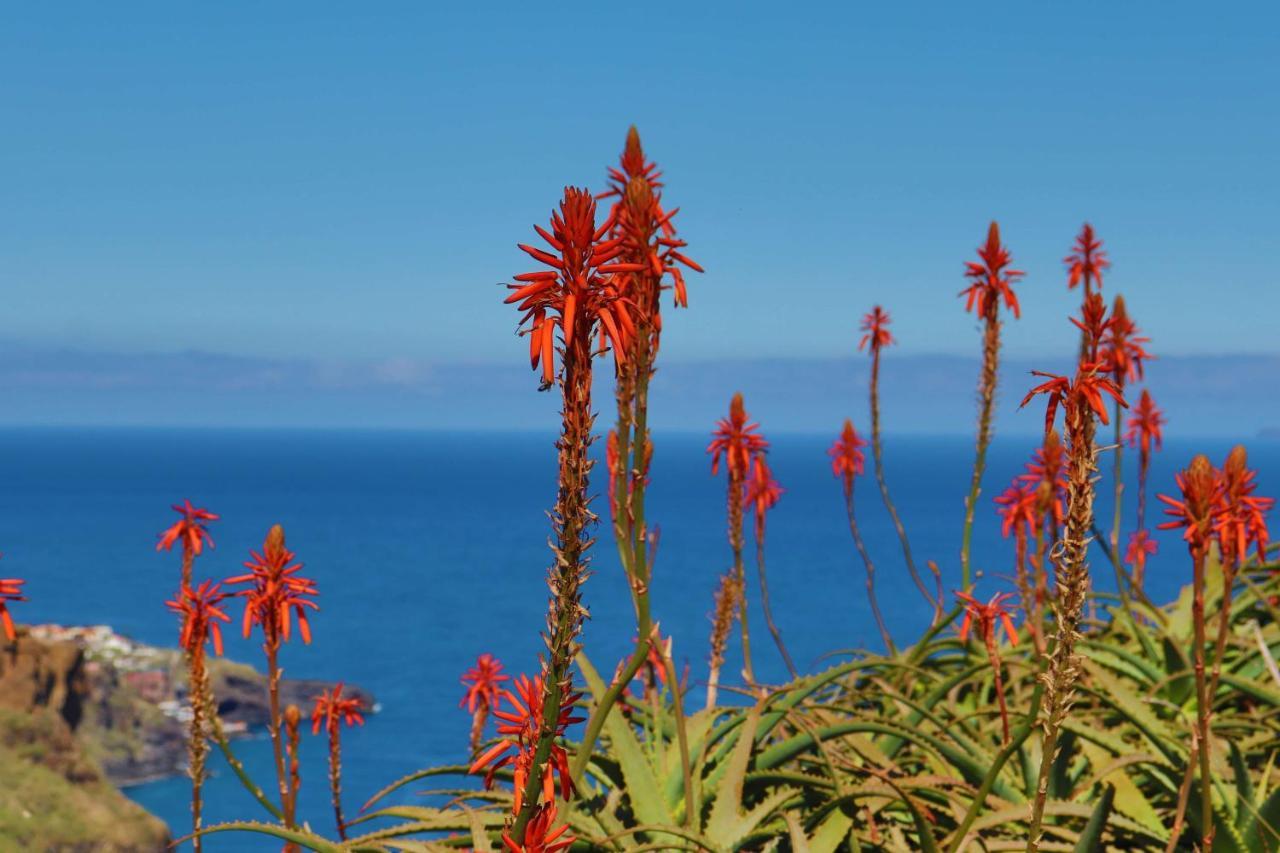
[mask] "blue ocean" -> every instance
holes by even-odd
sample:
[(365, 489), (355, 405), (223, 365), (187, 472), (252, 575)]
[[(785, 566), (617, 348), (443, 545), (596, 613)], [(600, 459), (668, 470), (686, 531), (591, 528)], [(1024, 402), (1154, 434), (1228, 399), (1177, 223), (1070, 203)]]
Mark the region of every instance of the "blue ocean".
[[(222, 514), (212, 530), (217, 547), (197, 562), (198, 578), (231, 576), (277, 521), (320, 589), (321, 611), (313, 618), (314, 641), (308, 648), (294, 639), (283, 656), (287, 676), (351, 681), (375, 693), (382, 710), (344, 737), (344, 785), (349, 813), (384, 784), (424, 766), (466, 761), (469, 718), (458, 706), (461, 674), (481, 652), (495, 653), (512, 673), (535, 670), (545, 610), (548, 522), (545, 513), (554, 496), (555, 458), (552, 434), (502, 433), (4, 429), (0, 469), (0, 546), (3, 575), (28, 578), (29, 603), (14, 608), (22, 622), (104, 623), (147, 643), (176, 645), (178, 624), (163, 604), (178, 586), (178, 556), (154, 551), (155, 534), (173, 521), (169, 505), (185, 498)], [(831, 437), (774, 434), (771, 461), (786, 494), (769, 518), (767, 548), (770, 593), (783, 637), (801, 668), (817, 669), (826, 653), (881, 644), (865, 598), (863, 569), (850, 540), (840, 488), (825, 453)], [(664, 634), (674, 635), (677, 666), (688, 664), (696, 694), (704, 677), (712, 589), (729, 560), (724, 521), (724, 481), (710, 476), (704, 435), (657, 434), (649, 496), (649, 517), (662, 529), (652, 600)], [(958, 585), (958, 545), (973, 450), (972, 437), (889, 439), (885, 469), (918, 561), (937, 560), (949, 591)], [(897, 639), (907, 643), (928, 623), (928, 612), (906, 573), (897, 540), (869, 471), (857, 484), (858, 515), (877, 570), (881, 605)], [(592, 615), (585, 629), (585, 650), (599, 669), (610, 671), (632, 643), (633, 616), (608, 527), (602, 524), (585, 596)], [(1029, 459), (1034, 437), (996, 437), (973, 540), (982, 596), (1009, 587), (1013, 545), (1001, 538), (992, 500)], [(301, 818), (332, 835), (323, 741), (307, 735), (303, 747)], [(209, 822), (259, 817), (259, 809), (214, 752), (205, 810)], [(133, 787), (128, 794), (168, 822), (178, 836), (188, 827), (188, 783), (176, 778)], [(1149, 591), (1163, 601), (1189, 580), (1188, 562), (1175, 533), (1161, 533), (1161, 553), (1149, 569)], [(1172, 473), (1200, 451), (1220, 462), (1231, 441), (1170, 441), (1152, 465), (1152, 492), (1172, 490)], [(748, 563), (757, 676), (780, 681), (786, 673), (761, 618), (754, 563)], [(1249, 442), (1264, 494), (1280, 493), (1280, 443)], [(252, 774), (267, 786), (271, 778), (269, 741), (260, 736), (234, 744)], [(232, 629), (226, 655), (261, 666), (261, 648)], [(246, 836), (218, 836), (207, 844), (209, 850), (274, 849)], [(1095, 550), (1094, 574), (1098, 588), (1114, 588), (1110, 568)], [(1110, 528), (1109, 458), (1097, 515)], [(406, 790), (397, 802), (420, 802), (422, 785)], [(725, 678), (741, 667), (730, 659)]]

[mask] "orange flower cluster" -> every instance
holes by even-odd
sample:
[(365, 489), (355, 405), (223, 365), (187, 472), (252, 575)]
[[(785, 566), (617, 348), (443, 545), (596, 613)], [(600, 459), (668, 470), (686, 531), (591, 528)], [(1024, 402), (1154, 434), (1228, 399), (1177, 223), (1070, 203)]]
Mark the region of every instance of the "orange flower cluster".
[(1136, 325), (1129, 316), (1123, 297), (1117, 295), (1113, 304), (1110, 323), (1103, 337), (1100, 356), (1106, 371), (1111, 374), (1118, 385), (1141, 380), (1144, 376), (1144, 363), (1155, 358), (1145, 349), (1144, 344), (1150, 343), (1150, 339), (1140, 334)]
[[(514, 779), (513, 813), (519, 813), (524, 805), (523, 795), (537, 745), (543, 717), (543, 675), (539, 674), (532, 679), (522, 674), (513, 683), (515, 692), (504, 689), (499, 692), (511, 707), (509, 711), (497, 706), (492, 713), (501, 721), (496, 730), (503, 737), (472, 764), (469, 772), (475, 773), (487, 768), (484, 787), (491, 788), (497, 771), (506, 766), (512, 766)], [(549, 758), (542, 768), (543, 807), (553, 802), (556, 792), (556, 775), (559, 779), (561, 797), (566, 800), (574, 794), (574, 788), (569, 771), (567, 751), (553, 739)], [(555, 730), (555, 739), (562, 738), (568, 726), (583, 720), (573, 715), (575, 703), (581, 698), (582, 693), (570, 693), (562, 700)]]
[(572, 846), (577, 839), (567, 834), (569, 829), (568, 825), (555, 826), (557, 816), (554, 802), (548, 801), (538, 807), (526, 826), (522, 839), (518, 840), (512, 838), (509, 832), (503, 832), (503, 844), (508, 853), (557, 853)]
[(558, 210), (552, 212), (550, 232), (536, 225), (535, 230), (556, 254), (522, 243), (519, 248), (550, 269), (516, 275), (505, 303), (516, 303), (524, 314), (519, 325), (528, 324), (531, 366), (536, 369), (541, 363), (543, 387), (549, 387), (554, 379), (555, 330), (559, 329), (565, 348), (571, 347), (577, 334), (587, 339), (598, 329), (601, 335), (600, 350), (605, 349), (605, 338), (611, 343), (616, 362), (625, 360), (627, 339), (635, 332), (630, 309), (622, 297), (622, 283), (615, 276), (645, 269), (641, 264), (615, 262), (624, 249), (622, 237), (605, 238), (615, 227), (616, 215), (595, 227), (596, 202), (588, 191), (567, 186)]
[(319, 734), (322, 728), (331, 734), (338, 732), (341, 723), (349, 726), (364, 724), (363, 712), (367, 709), (361, 697), (344, 696), (344, 682), (338, 682), (332, 689), (314, 697), (314, 705), (311, 713), (312, 733)]
[(1045, 425), (1046, 433), (1052, 430), (1058, 407), (1075, 400), (1092, 410), (1103, 424), (1110, 423), (1103, 397), (1103, 393), (1126, 406), (1122, 394), (1113, 381), (1098, 372), (1100, 364), (1082, 362), (1074, 379), (1040, 371), (1032, 371), (1033, 375), (1045, 377), (1049, 380), (1033, 388), (1024, 398), (1020, 406), (1024, 406), (1037, 395), (1044, 394), (1048, 396)]
[(1056, 432), (1051, 430), (1042, 445), (1035, 450), (1032, 461), (1025, 465), (1026, 472), (1018, 476), (1016, 480), (1029, 484), (1036, 490), (1039, 516), (1046, 522), (1052, 522), (1051, 532), (1059, 530), (1064, 522), (1064, 507), (1067, 495), (1067, 481), (1065, 471), (1065, 450)]
[(744, 485), (744, 502), (753, 508), (755, 516), (755, 533), (758, 540), (764, 539), (766, 513), (775, 506), (784, 491), (775, 479), (763, 455), (759, 455), (754, 458), (750, 474)]
[(994, 320), (997, 314), (1001, 300), (1016, 318), (1020, 317), (1020, 307), (1012, 286), (1025, 273), (1010, 268), (1011, 255), (1007, 247), (1002, 244), (997, 223), (991, 222), (986, 243), (978, 248), (979, 262), (966, 262), (965, 276), (973, 282), (959, 294), (967, 297), (966, 311), (976, 311), (978, 315)]
[(212, 548), (214, 543), (204, 522), (218, 520), (219, 516), (203, 508), (194, 507), (189, 500), (184, 500), (182, 505), (175, 504), (171, 508), (181, 515), (180, 519), (159, 535), (156, 550), (170, 550), (176, 542), (181, 541), (184, 549), (197, 556), (201, 554), (206, 543)]
[(509, 676), (502, 673), (503, 665), (497, 658), (490, 654), (486, 653), (478, 656), (475, 665), (462, 675), (461, 680), (467, 687), (458, 707), (466, 707), (469, 713), (474, 714), (481, 707), (492, 709), (497, 707), (502, 691), (501, 682), (509, 680)]
[(210, 641), (216, 655), (223, 655), (223, 642), (219, 621), (230, 622), (230, 618), (219, 605), (231, 595), (221, 591), (221, 585), (207, 580), (194, 589), (189, 588), (181, 590), (175, 599), (166, 602), (167, 607), (182, 617), (182, 625), (179, 642), (180, 647), (191, 655)]
[(846, 418), (840, 435), (828, 450), (828, 454), (832, 459), (831, 465), (834, 476), (841, 480), (846, 496), (852, 495), (855, 478), (864, 472), (865, 458), (862, 448), (867, 446), (868, 442), (860, 437), (850, 420)]
[(1004, 606), (1005, 602), (1014, 596), (1009, 593), (998, 593), (985, 603), (979, 601), (971, 595), (963, 592), (955, 592), (956, 597), (965, 609), (965, 614), (958, 631), (961, 641), (966, 640), (971, 629), (976, 627), (978, 635), (985, 643), (997, 642), (997, 631), (1002, 627), (1011, 643), (1016, 644), (1018, 640), (1017, 632), (1012, 620), (1010, 611)]
[(1138, 402), (1132, 410), (1124, 438), (1130, 447), (1138, 448), (1142, 454), (1150, 455), (1153, 445), (1157, 449), (1162, 448), (1162, 428), (1165, 423), (1163, 414), (1154, 402), (1148, 390), (1144, 389)]
[(7, 606), (10, 602), (24, 602), (28, 600), (22, 593), (21, 588), (25, 581), (21, 579), (13, 578), (9, 579), (0, 579), (0, 624), (3, 628), (4, 634), (10, 642), (16, 640), (16, 630)]
[(682, 266), (703, 273), (702, 267), (681, 252), (688, 244), (678, 237), (672, 221), (679, 208), (664, 211), (661, 195), (661, 174), (655, 163), (647, 161), (636, 129), (631, 127), (617, 166), (608, 168), (609, 188), (597, 198), (617, 197), (610, 215), (613, 222), (612, 236), (622, 240), (625, 247), (624, 253), (628, 261), (642, 263), (641, 274), (631, 276), (627, 294), (657, 329), (661, 328), (657, 291), (667, 288), (662, 282), (669, 275), (676, 307), (688, 307), (687, 292)]
[(858, 345), (858, 351), (862, 350), (869, 345), (872, 353), (878, 353), (882, 348), (894, 344), (895, 340), (887, 328), (890, 322), (890, 315), (883, 310), (881, 306), (875, 305), (870, 313), (864, 315), (860, 329), (864, 334)]
[(768, 442), (758, 434), (759, 424), (748, 422), (742, 394), (737, 392), (731, 400), (729, 417), (718, 420), (711, 442), (706, 452), (712, 454), (712, 475), (718, 473), (721, 456), (725, 458), (731, 480), (743, 482), (753, 461), (768, 450)]
[(1195, 456), (1188, 468), (1175, 476), (1181, 499), (1163, 495), (1157, 497), (1167, 505), (1166, 514), (1172, 519), (1159, 525), (1159, 529), (1182, 529), (1184, 539), (1193, 552), (1205, 553), (1210, 543), (1216, 540), (1226, 562), (1233, 565), (1255, 547), (1259, 562), (1263, 562), (1269, 539), (1266, 515), (1275, 506), (1275, 499), (1256, 495), (1256, 472), (1248, 467), (1245, 449), (1238, 445), (1231, 452), (1221, 469), (1215, 468), (1204, 455)]
[(249, 636), (254, 625), (260, 626), (267, 642), (271, 644), (289, 640), (291, 633), (291, 610), (296, 616), (300, 633), (305, 644), (310, 644), (311, 634), (306, 609), (318, 610), (320, 606), (311, 598), (318, 594), (315, 582), (300, 575), (302, 564), (294, 562), (296, 554), (286, 548), (283, 529), (277, 524), (268, 533), (261, 552), (251, 551), (251, 559), (243, 564), (250, 573), (226, 579), (226, 583), (248, 585), (234, 594), (245, 599), (243, 630), (245, 638)]
[(1106, 253), (1102, 248), (1102, 242), (1096, 236), (1090, 223), (1084, 223), (1071, 252), (1064, 260), (1068, 268), (1068, 286), (1071, 290), (1083, 282), (1085, 293), (1090, 293), (1094, 284), (1101, 288), (1103, 272), (1111, 266)]

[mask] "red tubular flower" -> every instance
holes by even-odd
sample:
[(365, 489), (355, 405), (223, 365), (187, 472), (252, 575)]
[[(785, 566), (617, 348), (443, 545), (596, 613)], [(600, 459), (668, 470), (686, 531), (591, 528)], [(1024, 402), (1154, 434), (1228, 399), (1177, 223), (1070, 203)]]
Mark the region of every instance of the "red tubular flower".
[(0, 623), (7, 638), (11, 642), (16, 639), (16, 630), (7, 606), (11, 602), (24, 602), (28, 600), (22, 593), (21, 588), (25, 581), (21, 579), (0, 579)]
[(215, 654), (221, 656), (223, 652), (223, 644), (219, 621), (230, 622), (230, 618), (219, 605), (231, 595), (221, 591), (221, 584), (205, 581), (195, 588), (181, 590), (176, 598), (166, 602), (168, 608), (183, 617), (179, 645), (189, 653), (193, 653), (211, 640)]
[(1175, 480), (1181, 494), (1181, 500), (1165, 495), (1156, 496), (1167, 505), (1166, 514), (1173, 518), (1169, 521), (1158, 525), (1159, 529), (1183, 529), (1183, 537), (1193, 551), (1203, 553), (1207, 548), (1211, 536), (1218, 485), (1218, 473), (1204, 455), (1197, 455), (1186, 469), (1175, 475)]
[(867, 446), (868, 442), (860, 437), (849, 419), (845, 419), (841, 434), (828, 451), (828, 455), (832, 457), (832, 470), (834, 475), (842, 481), (846, 494), (851, 494), (853, 487), (854, 479), (864, 473), (865, 457), (862, 448)]
[(996, 317), (1000, 300), (1012, 312), (1015, 318), (1020, 317), (1020, 309), (1016, 295), (1012, 289), (1012, 284), (1025, 273), (1010, 268), (1011, 258), (1009, 250), (1001, 244), (998, 223), (991, 222), (986, 243), (977, 250), (981, 262), (966, 262), (965, 276), (973, 283), (959, 294), (967, 297), (966, 311), (974, 311), (976, 305), (978, 315), (992, 319)]
[(757, 538), (762, 538), (765, 524), (765, 514), (775, 506), (784, 491), (773, 477), (770, 469), (762, 455), (757, 455), (754, 460), (750, 475), (745, 483), (744, 496), (745, 503), (754, 508)]
[(474, 714), (482, 705), (491, 709), (497, 707), (502, 691), (501, 683), (510, 679), (502, 672), (503, 666), (499, 660), (491, 654), (486, 653), (478, 656), (475, 665), (464, 673), (460, 680), (467, 688), (458, 706), (466, 707), (469, 712)]
[(194, 507), (188, 499), (180, 505), (172, 505), (172, 509), (182, 517), (158, 536), (157, 550), (170, 550), (177, 541), (182, 540), (185, 549), (189, 549), (194, 555), (199, 556), (206, 541), (211, 549), (215, 545), (204, 522), (218, 520), (219, 516), (203, 508)]
[(1026, 473), (1019, 475), (1017, 480), (1031, 485), (1037, 493), (1038, 511), (1043, 518), (1051, 519), (1055, 530), (1060, 529), (1064, 521), (1064, 510), (1068, 485), (1065, 472), (1064, 458), (1065, 450), (1055, 431), (1050, 431), (1043, 445), (1034, 451), (1033, 460), (1025, 465)]
[(757, 434), (759, 424), (749, 423), (741, 392), (732, 397), (729, 417), (718, 421), (711, 441), (706, 452), (713, 454), (712, 475), (718, 473), (720, 460), (723, 453), (731, 479), (745, 480), (752, 461), (767, 450), (768, 442)]
[(869, 344), (870, 350), (873, 354), (886, 346), (891, 345), (896, 342), (887, 328), (890, 321), (890, 315), (877, 304), (870, 313), (864, 315), (860, 329), (864, 334), (859, 343), (858, 347), (860, 351)]
[(1068, 398), (1077, 397), (1096, 413), (1103, 425), (1110, 423), (1102, 394), (1106, 393), (1122, 405), (1127, 407), (1121, 392), (1114, 382), (1099, 373), (1100, 363), (1081, 363), (1074, 379), (1040, 371), (1032, 371), (1033, 375), (1044, 377), (1049, 380), (1031, 389), (1021, 402), (1020, 409), (1039, 394), (1046, 394), (1049, 398), (1046, 414), (1046, 433), (1052, 430), (1058, 407), (1067, 402)]
[(300, 576), (301, 563), (294, 563), (295, 553), (285, 548), (283, 528), (276, 524), (267, 535), (261, 554), (251, 551), (251, 560), (243, 564), (251, 573), (227, 579), (226, 584), (248, 584), (246, 588), (234, 594), (245, 598), (246, 604), (243, 622), (244, 637), (249, 637), (253, 625), (261, 626), (265, 639), (271, 644), (289, 640), (291, 631), (291, 611), (296, 615), (300, 633), (305, 644), (311, 642), (311, 632), (305, 608), (319, 610), (318, 604), (311, 598), (318, 594), (314, 581)]
[(1165, 423), (1165, 418), (1154, 402), (1148, 391), (1144, 389), (1128, 421), (1128, 428), (1124, 437), (1129, 446), (1139, 448), (1145, 454), (1150, 454), (1153, 443), (1156, 449), (1162, 448), (1162, 427)]
[[(608, 168), (609, 188), (597, 198), (618, 197), (610, 216), (616, 221), (612, 236), (625, 242), (624, 256), (633, 261), (644, 259), (643, 270), (652, 276), (631, 276), (629, 292), (641, 309), (659, 326), (657, 291), (670, 287), (676, 307), (687, 307), (687, 291), (682, 266), (703, 273), (700, 265), (681, 252), (688, 244), (678, 237), (672, 221), (679, 209), (664, 210), (662, 205), (660, 173), (655, 164), (646, 160), (637, 129), (633, 126), (629, 130), (618, 168)], [(667, 275), (671, 281), (670, 285), (662, 284)]]
[(1114, 318), (1108, 316), (1105, 303), (1099, 293), (1088, 293), (1084, 299), (1081, 318), (1069, 317), (1070, 322), (1083, 332), (1087, 347), (1081, 359), (1099, 363), (1099, 369), (1103, 372), (1111, 373), (1111, 365), (1104, 360), (1101, 354), (1101, 346), (1104, 338), (1114, 325)]
[(1136, 325), (1128, 315), (1123, 297), (1117, 295), (1114, 301), (1109, 328), (1102, 340), (1100, 359), (1105, 366), (1105, 371), (1111, 374), (1119, 385), (1140, 380), (1144, 375), (1144, 363), (1155, 358), (1142, 346), (1150, 342), (1149, 338), (1141, 335)]
[(363, 699), (344, 695), (344, 684), (340, 682), (331, 689), (314, 697), (314, 704), (311, 716), (313, 734), (319, 734), (322, 729), (331, 733), (336, 732), (341, 724), (349, 726), (364, 724), (363, 713), (366, 709)]
[(965, 615), (959, 629), (959, 636), (962, 641), (966, 640), (970, 629), (976, 626), (978, 635), (987, 644), (995, 642), (998, 629), (1002, 627), (1011, 643), (1016, 644), (1019, 639), (1009, 610), (1004, 606), (1004, 602), (1014, 597), (1011, 593), (998, 593), (985, 603), (979, 601), (971, 595), (961, 592), (955, 592), (956, 598), (965, 606)]
[(569, 829), (568, 824), (555, 827), (556, 813), (554, 802), (548, 800), (537, 809), (525, 828), (523, 839), (518, 842), (512, 838), (509, 832), (503, 832), (503, 842), (507, 853), (557, 853), (572, 846), (577, 839), (568, 833)]
[[(514, 795), (513, 812), (518, 814), (523, 806), (525, 785), (534, 756), (543, 715), (543, 677), (540, 673), (531, 680), (523, 674), (513, 681), (514, 693), (504, 689), (501, 694), (513, 708), (510, 712), (496, 707), (492, 713), (501, 721), (496, 729), (503, 739), (473, 762), (469, 772), (476, 773), (486, 768), (485, 787), (491, 789), (497, 769), (512, 765), (514, 777)], [(553, 802), (555, 794), (555, 776), (559, 777), (562, 799), (568, 800), (575, 791), (569, 770), (567, 751), (553, 739), (549, 759), (543, 767), (543, 804)], [(582, 697), (581, 693), (569, 692), (562, 701), (555, 729), (555, 739), (563, 738), (568, 725), (582, 721), (581, 717), (573, 717), (574, 705)]]
[(627, 339), (635, 331), (628, 305), (622, 298), (617, 275), (645, 269), (641, 264), (614, 262), (623, 249), (621, 237), (603, 239), (614, 228), (615, 220), (612, 216), (599, 227), (595, 226), (596, 202), (588, 191), (567, 187), (558, 211), (552, 212), (550, 232), (535, 225), (535, 229), (556, 254), (521, 243), (519, 248), (550, 269), (516, 275), (505, 303), (516, 303), (524, 314), (520, 322), (530, 338), (530, 361), (535, 370), (541, 363), (543, 387), (549, 387), (554, 379), (555, 330), (559, 329), (565, 348), (571, 347), (579, 334), (584, 342), (599, 330), (602, 350), (606, 338), (612, 345), (615, 361), (625, 360)]
[(1102, 274), (1110, 265), (1100, 240), (1096, 238), (1095, 232), (1089, 223), (1084, 223), (1071, 252), (1064, 260), (1068, 268), (1068, 289), (1073, 289), (1083, 281), (1086, 293), (1090, 292), (1093, 284), (1102, 287)]
[(1039, 525), (1038, 498), (1037, 490), (1023, 482), (1021, 475), (1001, 494), (994, 499), (1002, 522), (1002, 535), (1007, 539), (1011, 533), (1016, 533), (1020, 540), (1029, 534), (1033, 534)]
[(1134, 567), (1135, 582), (1140, 582), (1145, 572), (1145, 567), (1148, 557), (1158, 553), (1158, 543), (1146, 529), (1140, 529), (1131, 534), (1124, 559), (1125, 563)]
[(1220, 474), (1220, 487), (1215, 498), (1213, 528), (1226, 560), (1243, 559), (1251, 545), (1256, 545), (1259, 563), (1265, 562), (1265, 553), (1269, 538), (1265, 515), (1275, 506), (1275, 498), (1256, 496), (1256, 472), (1248, 467), (1245, 447), (1237, 445), (1229, 454)]

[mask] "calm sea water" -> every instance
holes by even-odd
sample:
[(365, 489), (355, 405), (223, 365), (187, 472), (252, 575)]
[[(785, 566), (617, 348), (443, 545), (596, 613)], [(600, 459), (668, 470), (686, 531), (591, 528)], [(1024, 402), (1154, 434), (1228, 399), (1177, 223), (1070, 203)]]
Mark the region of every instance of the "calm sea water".
[[(546, 596), (546, 509), (554, 492), (555, 461), (550, 435), (314, 432), (6, 430), (0, 434), (0, 545), (3, 573), (29, 578), (23, 620), (107, 624), (148, 643), (173, 645), (178, 628), (163, 603), (177, 585), (177, 556), (154, 552), (154, 534), (172, 521), (168, 505), (186, 497), (223, 515), (214, 528), (217, 547), (196, 565), (199, 577), (229, 576), (275, 521), (285, 525), (289, 541), (322, 591), (313, 645), (290, 644), (283, 657), (287, 675), (351, 681), (374, 691), (383, 708), (366, 726), (344, 735), (344, 783), (350, 813), (380, 786), (420, 767), (465, 761), (469, 718), (457, 706), (460, 674), (481, 651), (497, 654), (512, 672), (535, 669)], [(773, 468), (787, 492), (768, 521), (768, 569), (775, 616), (799, 665), (814, 669), (826, 651), (880, 645), (864, 596), (863, 572), (850, 542), (840, 490), (827, 465), (827, 437), (774, 436)], [(658, 435), (649, 506), (662, 531), (653, 595), (655, 612), (696, 682), (704, 676), (711, 591), (729, 559), (724, 536), (723, 481), (709, 476), (703, 436)], [(890, 439), (885, 450), (889, 482), (919, 560), (934, 559), (942, 566), (949, 590), (958, 583), (958, 542), (972, 453), (970, 438)], [(899, 546), (870, 476), (858, 482), (859, 516), (878, 571), (881, 606), (897, 637), (910, 641), (929, 616), (904, 570)], [(585, 646), (599, 669), (610, 671), (632, 641), (632, 613), (610, 538), (602, 538), (585, 595), (592, 614)], [(1033, 439), (998, 438), (992, 453), (974, 541), (975, 565), (988, 575), (978, 588), (985, 595), (1005, 586), (1013, 548), (1001, 538), (991, 501), (1028, 458)], [(323, 743), (306, 737), (300, 816), (331, 834)], [(205, 811), (210, 822), (258, 816), (258, 808), (214, 753)], [(127, 792), (181, 833), (188, 824), (188, 783), (175, 779), (135, 787)], [(1155, 460), (1154, 489), (1171, 489), (1173, 471), (1199, 450), (1221, 460), (1229, 441), (1171, 442)], [(1161, 554), (1149, 572), (1157, 601), (1187, 581), (1187, 562), (1173, 535), (1163, 534)], [(1280, 443), (1250, 443), (1264, 494), (1280, 493)], [(779, 680), (784, 670), (757, 609), (752, 628), (757, 674)], [(262, 737), (235, 745), (253, 775), (267, 787), (271, 779), (269, 742)], [(224, 836), (208, 844), (210, 850), (273, 849), (243, 836)], [(227, 655), (257, 664), (260, 647), (237, 636), (229, 639)], [(1113, 587), (1098, 554), (1097, 586)], [(1110, 519), (1110, 500), (1099, 500), (1099, 517)], [(420, 802), (419, 785), (397, 801)]]

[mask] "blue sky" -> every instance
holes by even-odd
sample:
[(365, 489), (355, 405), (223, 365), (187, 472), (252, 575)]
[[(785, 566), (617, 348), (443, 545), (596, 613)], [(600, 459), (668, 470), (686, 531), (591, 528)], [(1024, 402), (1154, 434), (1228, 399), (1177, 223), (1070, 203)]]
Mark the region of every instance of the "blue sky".
[(0, 215), (0, 339), (14, 347), (123, 355), (195, 351), (239, 358), (389, 364), (510, 363), (523, 355), (496, 283), (527, 266), (513, 244), (529, 238), (568, 182), (598, 188), (632, 121), (668, 175), (668, 203), (681, 205), (682, 232), (709, 273), (692, 282), (690, 311), (668, 318), (663, 357), (676, 362), (742, 357), (830, 359), (849, 354), (860, 314), (877, 301), (890, 308), (904, 354), (976, 353), (977, 330), (956, 299), (962, 266), (995, 216), (1027, 277), (1020, 287), (1026, 316), (1006, 330), (1011, 355), (1054, 360), (1072, 348), (1062, 258), (1083, 219), (1094, 222), (1114, 258), (1106, 289), (1125, 293), (1132, 313), (1164, 354), (1280, 352), (1273, 329), (1280, 304), (1275, 227), (1280, 212), (1278, 23), (1274, 6), (1170, 4), (849, 4), (733, 6), (538, 4), (83, 4), (37, 4), (10, 10), (0, 36), (0, 108), (9, 119), (0, 141), (6, 176)]

